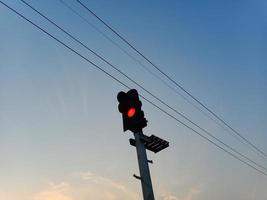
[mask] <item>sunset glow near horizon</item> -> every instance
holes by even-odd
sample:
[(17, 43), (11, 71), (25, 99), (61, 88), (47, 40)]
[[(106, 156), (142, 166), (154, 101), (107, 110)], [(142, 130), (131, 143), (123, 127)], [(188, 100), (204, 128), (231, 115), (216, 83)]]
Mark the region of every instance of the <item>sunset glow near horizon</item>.
[[(118, 110), (117, 92), (128, 90), (64, 47), (0, 4), (0, 178), (0, 200), (127, 200), (142, 199), (140, 180), (133, 178), (132, 174), (139, 174), (135, 148), (129, 144), (129, 138), (134, 136), (128, 131), (123, 133), (121, 114)], [(165, 72), (263, 151), (267, 153), (267, 45), (267, 4), (264, 0), (248, 1), (146, 1), (96, 0), (83, 2), (142, 52)], [(170, 142), (170, 147), (156, 154), (148, 152), (148, 156), (153, 162), (150, 167), (155, 196), (157, 200), (260, 200), (267, 199), (267, 177), (238, 161), (219, 149), (140, 98), (148, 124), (143, 133), (149, 135), (154, 134)], [(180, 90), (172, 91), (176, 86), (164, 77), (84, 9), (74, 0), (62, 0), (87, 20), (86, 22), (66, 7), (60, 0), (45, 1), (30, 0), (26, 1), (61, 26), (147, 89), (223, 141), (261, 165), (267, 168), (267, 159), (238, 140), (197, 109), (182, 98), (180, 94), (187, 96)], [(183, 122), (187, 122), (170, 109), (163, 105), (64, 34), (20, 1), (3, 1), (27, 17), (132, 88), (136, 88), (138, 92), (159, 105)], [(151, 72), (162, 78), (171, 88), (155, 77)]]

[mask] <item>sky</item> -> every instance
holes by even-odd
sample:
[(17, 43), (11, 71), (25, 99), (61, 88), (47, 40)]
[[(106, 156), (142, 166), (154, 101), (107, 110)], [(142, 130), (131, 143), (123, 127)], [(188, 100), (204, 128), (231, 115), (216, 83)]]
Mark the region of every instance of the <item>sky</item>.
[[(123, 132), (121, 115), (118, 111), (117, 92), (129, 90), (112, 79), (0, 4), (0, 185), (0, 200), (19, 200), (116, 200), (122, 199), (129, 200), (142, 198), (140, 181), (133, 178), (132, 174), (139, 174), (135, 148), (129, 145), (129, 138), (133, 137), (131, 132)], [(85, 4), (129, 41), (164, 71), (249, 140), (263, 151), (267, 153), (267, 59), (266, 55), (267, 49), (267, 4), (264, 0), (248, 1), (193, 1), (162, 1), (82, 0)], [(267, 177), (230, 156), (143, 100), (143, 109), (149, 125), (143, 130), (146, 135), (154, 134), (169, 141), (171, 146), (156, 154), (147, 151), (148, 157), (154, 162), (150, 167), (155, 197), (160, 200), (232, 200), (258, 200), (267, 199)], [(54, 21), (154, 94), (226, 143), (246, 155), (254, 161), (267, 167), (267, 158), (260, 155), (234, 137), (200, 112), (181, 97), (184, 93), (176, 87), (175, 92), (165, 85), (162, 80), (174, 89), (175, 85), (169, 81), (85, 10), (74, 0), (62, 0), (84, 18), (74, 13), (59, 0), (49, 0), (45, 1), (27, 0), (30, 4)], [(141, 89), (119, 74), (37, 14), (19, 0), (3, 1), (27, 17), (132, 88), (134, 88), (183, 122), (187, 122), (178, 115), (154, 99)], [(156, 78), (153, 73), (162, 79)]]

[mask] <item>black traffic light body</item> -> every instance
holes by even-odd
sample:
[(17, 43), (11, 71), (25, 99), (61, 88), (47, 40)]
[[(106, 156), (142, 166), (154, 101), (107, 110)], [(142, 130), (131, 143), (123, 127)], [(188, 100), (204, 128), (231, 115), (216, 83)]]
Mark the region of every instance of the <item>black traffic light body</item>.
[(124, 132), (128, 130), (132, 131), (133, 133), (142, 132), (142, 129), (147, 126), (147, 121), (144, 116), (144, 113), (141, 108), (142, 107), (142, 103), (139, 99), (137, 90), (133, 89), (132, 89), (127, 92), (128, 93), (122, 92), (122, 91), (118, 93), (117, 98), (119, 102), (118, 108), (121, 113), (122, 113), (123, 125), (123, 130)]

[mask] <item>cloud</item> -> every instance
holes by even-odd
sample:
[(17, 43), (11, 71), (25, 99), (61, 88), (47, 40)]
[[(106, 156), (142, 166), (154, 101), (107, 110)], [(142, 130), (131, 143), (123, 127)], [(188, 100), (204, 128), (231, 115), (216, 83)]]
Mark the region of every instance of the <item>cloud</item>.
[(67, 183), (63, 182), (58, 184), (50, 183), (50, 184), (49, 188), (43, 191), (37, 193), (33, 195), (33, 200), (72, 200), (74, 199), (70, 197), (65, 194), (65, 192), (69, 189), (69, 185)]
[(49, 183), (47, 188), (39, 192), (32, 195), (32, 200), (86, 200), (90, 199), (101, 200), (122, 200), (120, 199), (129, 200), (140, 199), (140, 197), (130, 190), (124, 185), (110, 178), (99, 175), (89, 171), (84, 173), (79, 173), (78, 177), (75, 177), (75, 179), (69, 180), (66, 182), (62, 182), (57, 184), (53, 183)]
[(200, 193), (201, 191), (199, 187), (194, 187), (192, 188), (191, 188), (187, 194), (183, 199), (184, 200), (191, 200), (195, 199), (196, 195)]
[(178, 198), (172, 195), (167, 195), (169, 196), (165, 196), (163, 200), (178, 200)]
[(90, 188), (91, 194), (91, 198), (100, 199), (112, 200), (127, 199), (127, 200), (138, 199), (139, 197), (124, 185), (110, 178), (95, 174), (90, 171), (84, 173), (80, 173), (80, 177), (83, 181), (87, 188)]
[(69, 184), (64, 182), (62, 182), (58, 184), (50, 183), (50, 186), (53, 190), (62, 192), (67, 190), (69, 188)]
[[(129, 189), (126, 185), (115, 180), (111, 178), (99, 175), (90, 171), (86, 171), (88, 172), (76, 173), (74, 179), (73, 179), (55, 184), (54, 182), (49, 183), (47, 188), (33, 195), (31, 200), (86, 200), (90, 199), (101, 200), (130, 200), (141, 199), (141, 191), (138, 191), (138, 194)], [(197, 185), (192, 187), (178, 196), (175, 194), (168, 192), (160, 192), (161, 195), (157, 198), (163, 200), (195, 200), (201, 191), (201, 185)]]
[(185, 193), (178, 196), (175, 196), (165, 191), (166, 192), (162, 192), (161, 198), (164, 200), (193, 200), (197, 199), (198, 194), (201, 193), (202, 190), (201, 189), (202, 186), (201, 185), (197, 185), (192, 187), (186, 192)]
[(93, 183), (97, 184), (101, 183), (101, 185), (105, 185), (117, 190), (120, 190), (122, 192), (127, 193), (126, 187), (125, 186), (121, 184), (116, 182), (113, 180), (112, 179), (101, 176), (94, 174), (93, 173), (89, 171), (90, 172), (82, 173), (81, 174), (81, 179), (87, 181), (89, 181)]

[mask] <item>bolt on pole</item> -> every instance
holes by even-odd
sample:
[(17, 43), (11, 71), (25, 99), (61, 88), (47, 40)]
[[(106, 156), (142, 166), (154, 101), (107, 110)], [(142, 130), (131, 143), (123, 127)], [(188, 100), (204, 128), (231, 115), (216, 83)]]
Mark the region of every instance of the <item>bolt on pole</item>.
[(154, 200), (154, 196), (150, 174), (147, 156), (145, 146), (143, 142), (141, 140), (140, 136), (144, 134), (142, 133), (134, 133), (135, 140), (136, 144), (136, 148), (138, 161), (139, 168), (141, 179), (142, 188), (143, 194), (143, 199), (146, 200)]

